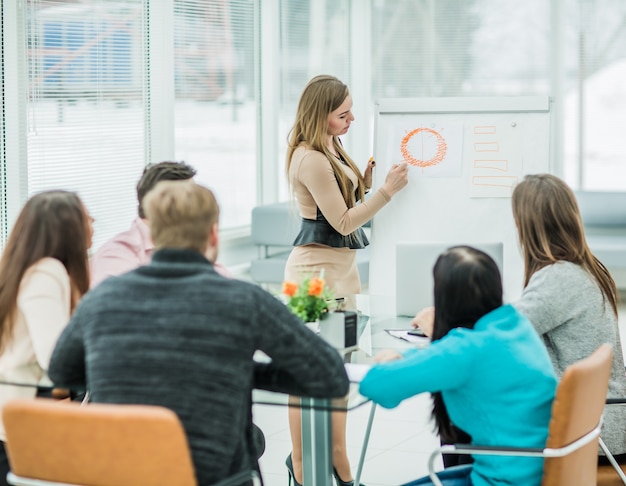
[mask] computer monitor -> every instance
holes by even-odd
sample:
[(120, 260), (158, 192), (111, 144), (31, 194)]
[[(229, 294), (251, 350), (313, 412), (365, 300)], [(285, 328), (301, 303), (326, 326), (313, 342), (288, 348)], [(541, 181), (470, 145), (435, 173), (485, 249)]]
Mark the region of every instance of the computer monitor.
[(503, 269), (503, 242), (462, 243), (399, 242), (396, 246), (396, 315), (401, 316), (413, 316), (424, 307), (433, 306), (433, 289), (434, 285), (432, 271), (437, 258), (444, 251), (450, 247), (462, 244), (474, 247), (483, 251), (492, 257), (498, 266), (502, 275)]

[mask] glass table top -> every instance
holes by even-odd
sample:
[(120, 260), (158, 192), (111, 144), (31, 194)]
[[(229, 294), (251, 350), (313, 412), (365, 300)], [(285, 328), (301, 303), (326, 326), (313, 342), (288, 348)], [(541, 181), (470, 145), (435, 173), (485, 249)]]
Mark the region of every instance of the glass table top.
[[(366, 295), (358, 295), (356, 300), (359, 311), (358, 330), (358, 341), (357, 346), (347, 349), (338, 350), (344, 357), (345, 363), (371, 363), (374, 355), (382, 349), (389, 348), (401, 350), (416, 346), (415, 345), (390, 336), (384, 329), (409, 329), (411, 318), (396, 316), (392, 297), (373, 297)], [(351, 383), (348, 395), (344, 398), (330, 400), (326, 399), (312, 399), (300, 400), (283, 393), (273, 392), (262, 390), (253, 390), (253, 403), (267, 405), (302, 407), (327, 410), (350, 410), (361, 406), (370, 400), (358, 394), (358, 383)], [(0, 371), (0, 393), (4, 387), (27, 387), (49, 390), (55, 387), (45, 372), (35, 364), (11, 370)], [(259, 360), (264, 361), (263, 356)]]

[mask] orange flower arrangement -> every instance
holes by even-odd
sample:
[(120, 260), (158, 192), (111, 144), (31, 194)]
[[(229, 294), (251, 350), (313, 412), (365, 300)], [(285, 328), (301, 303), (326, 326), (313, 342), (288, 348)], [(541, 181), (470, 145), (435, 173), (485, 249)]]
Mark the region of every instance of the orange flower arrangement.
[(325, 313), (329, 311), (329, 303), (333, 298), (332, 294), (325, 284), (323, 277), (311, 277), (305, 279), (299, 284), (292, 281), (284, 281), (282, 288), (282, 292), (287, 298), (286, 305), (291, 311), (305, 322), (312, 322), (317, 320)]
[(322, 293), (324, 289), (324, 282), (322, 279), (318, 278), (313, 278), (309, 280), (308, 295), (313, 296), (320, 296)]

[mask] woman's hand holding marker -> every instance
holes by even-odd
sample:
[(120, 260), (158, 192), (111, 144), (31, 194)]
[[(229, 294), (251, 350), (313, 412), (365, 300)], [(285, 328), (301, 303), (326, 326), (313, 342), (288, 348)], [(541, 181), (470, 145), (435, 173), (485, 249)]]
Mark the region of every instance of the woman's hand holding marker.
[(373, 157), (370, 157), (366, 168), (363, 175), (364, 179), (365, 186), (367, 190), (371, 189), (372, 185), (372, 173), (376, 163), (375, 162)]
[(408, 164), (405, 162), (397, 164), (393, 164), (386, 177), (383, 188), (388, 194), (391, 197), (405, 187), (408, 183)]

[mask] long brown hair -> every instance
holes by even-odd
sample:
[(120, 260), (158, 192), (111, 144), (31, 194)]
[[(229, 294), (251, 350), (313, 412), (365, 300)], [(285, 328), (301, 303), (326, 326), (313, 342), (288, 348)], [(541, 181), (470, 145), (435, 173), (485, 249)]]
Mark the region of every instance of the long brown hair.
[(542, 268), (559, 261), (568, 261), (579, 265), (595, 279), (600, 287), (604, 298), (608, 300), (616, 316), (617, 310), (618, 292), (614, 281), (606, 267), (593, 255), (586, 241), (582, 220), (575, 195), (565, 182), (552, 174), (537, 174), (526, 176), (514, 189), (512, 199), (513, 214), (517, 226), (520, 245), (522, 249), (525, 269), (524, 286), (528, 285), (533, 274)]
[[(286, 161), (286, 174), (289, 182), (289, 171), (294, 151), (304, 143), (312, 149), (323, 153), (330, 162), (346, 205), (349, 209), (355, 205), (349, 178), (342, 169), (340, 163), (327, 147), (328, 133), (328, 118), (331, 113), (340, 107), (349, 95), (348, 87), (336, 77), (328, 75), (319, 75), (310, 80), (302, 93), (297, 110), (296, 120), (289, 134)], [(333, 135), (333, 144), (336, 151), (358, 177), (358, 183), (356, 191), (356, 200), (363, 200), (365, 192), (365, 183), (362, 175), (358, 167), (345, 151), (338, 137)]]
[(23, 207), (12, 229), (0, 262), (0, 351), (12, 336), (20, 284), (26, 271), (39, 260), (46, 257), (55, 258), (63, 264), (69, 274), (71, 286), (71, 311), (76, 306), (77, 302), (89, 289), (89, 275), (87, 250), (89, 230), (89, 221), (83, 204), (75, 193), (64, 191), (46, 191), (31, 197)]

